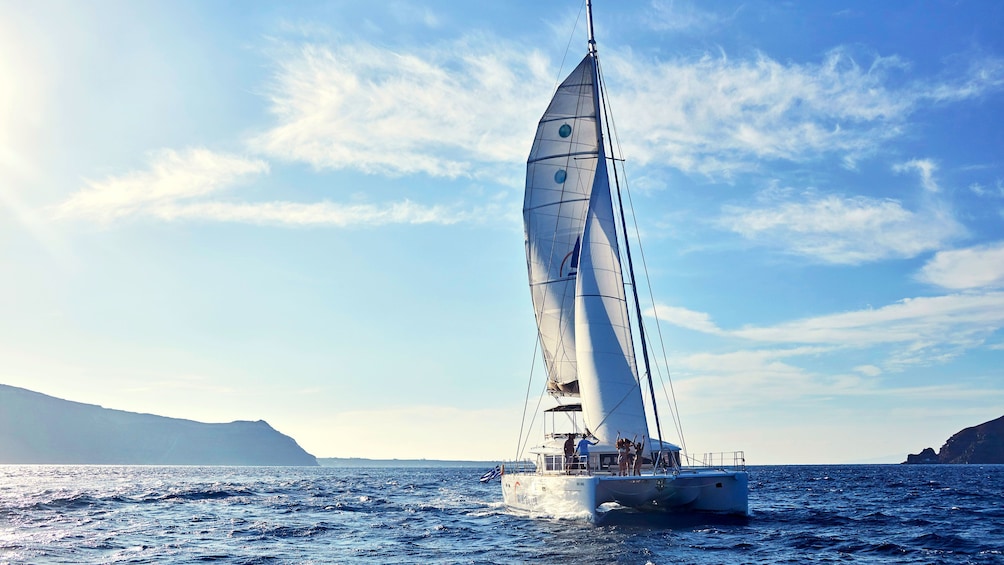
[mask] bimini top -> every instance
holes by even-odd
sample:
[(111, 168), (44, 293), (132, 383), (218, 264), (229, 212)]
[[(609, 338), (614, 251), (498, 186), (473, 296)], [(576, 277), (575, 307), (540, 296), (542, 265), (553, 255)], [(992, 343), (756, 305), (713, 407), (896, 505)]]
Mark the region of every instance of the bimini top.
[(545, 412), (581, 412), (582, 408), (581, 404), (569, 404), (567, 405), (561, 405), (545, 410)]

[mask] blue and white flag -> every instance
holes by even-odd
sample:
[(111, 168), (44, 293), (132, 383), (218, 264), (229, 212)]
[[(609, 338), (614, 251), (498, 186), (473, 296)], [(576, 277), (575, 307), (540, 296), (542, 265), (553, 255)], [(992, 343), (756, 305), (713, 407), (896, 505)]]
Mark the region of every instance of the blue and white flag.
[(482, 483), (486, 483), (495, 479), (501, 476), (501, 466), (497, 466), (493, 469), (488, 471), (481, 476), (480, 481)]

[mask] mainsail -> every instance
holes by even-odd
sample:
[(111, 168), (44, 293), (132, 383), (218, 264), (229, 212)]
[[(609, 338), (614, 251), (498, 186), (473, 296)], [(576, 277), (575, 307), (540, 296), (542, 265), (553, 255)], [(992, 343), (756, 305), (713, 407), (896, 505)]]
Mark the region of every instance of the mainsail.
[(553, 393), (581, 395), (585, 425), (605, 444), (612, 444), (617, 435), (640, 440), (648, 434), (628, 319), (608, 176), (600, 130), (598, 85), (595, 54), (591, 51), (559, 87), (539, 124), (528, 161), (524, 213), (529, 281), (548, 378), (548, 387)]

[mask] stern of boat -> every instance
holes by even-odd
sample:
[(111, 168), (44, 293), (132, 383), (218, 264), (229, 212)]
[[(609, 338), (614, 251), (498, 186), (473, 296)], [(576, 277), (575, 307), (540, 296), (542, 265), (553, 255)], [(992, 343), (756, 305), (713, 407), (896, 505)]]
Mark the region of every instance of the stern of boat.
[(507, 507), (522, 511), (534, 515), (543, 515), (559, 518), (584, 518), (593, 519), (597, 505), (596, 497), (598, 478), (590, 476), (549, 475), (529, 473), (506, 473), (501, 477), (503, 500)]

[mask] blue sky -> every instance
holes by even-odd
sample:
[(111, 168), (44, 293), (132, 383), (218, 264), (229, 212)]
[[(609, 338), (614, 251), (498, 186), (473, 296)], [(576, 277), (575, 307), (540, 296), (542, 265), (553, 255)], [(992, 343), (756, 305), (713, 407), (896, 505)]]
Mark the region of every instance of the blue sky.
[[(263, 2), (0, 2), (0, 382), (105, 407), (213, 422), (263, 418), (317, 456), (491, 459), (513, 457), (534, 353), (535, 330), (526, 279), (521, 209), (526, 154), (553, 87), (584, 53), (584, 31), (577, 2), (340, 2), (279, 4)], [(677, 2), (598, 2), (596, 32), (652, 286), (647, 325), (661, 331), (687, 445), (694, 452), (744, 449), (751, 464), (893, 462), (1004, 412), (1004, 134), (1004, 6), (996, 2), (873, 3)]]

